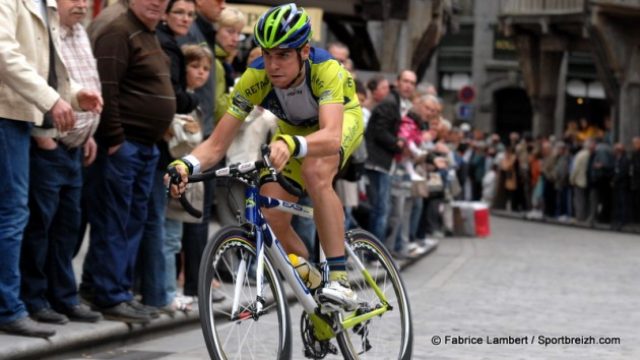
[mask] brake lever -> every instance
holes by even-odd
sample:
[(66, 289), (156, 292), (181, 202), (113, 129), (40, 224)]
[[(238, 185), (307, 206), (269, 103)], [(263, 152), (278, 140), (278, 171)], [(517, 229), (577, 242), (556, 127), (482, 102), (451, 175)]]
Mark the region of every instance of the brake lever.
[(268, 145), (264, 143), (261, 147), (261, 152), (263, 160), (265, 165), (269, 171), (270, 175), (272, 181), (277, 181), (277, 174), (276, 170), (272, 165), (269, 157), (270, 153), (270, 149)]

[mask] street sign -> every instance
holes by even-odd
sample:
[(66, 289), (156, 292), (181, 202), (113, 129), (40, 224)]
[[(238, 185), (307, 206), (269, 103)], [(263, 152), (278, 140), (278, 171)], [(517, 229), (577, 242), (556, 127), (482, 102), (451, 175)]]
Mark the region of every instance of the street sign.
[(473, 113), (474, 109), (474, 105), (468, 104), (458, 103), (456, 107), (456, 113), (457, 119), (467, 121), (472, 120)]
[(474, 87), (470, 85), (465, 85), (460, 89), (458, 93), (458, 97), (460, 101), (466, 104), (472, 103), (476, 96)]

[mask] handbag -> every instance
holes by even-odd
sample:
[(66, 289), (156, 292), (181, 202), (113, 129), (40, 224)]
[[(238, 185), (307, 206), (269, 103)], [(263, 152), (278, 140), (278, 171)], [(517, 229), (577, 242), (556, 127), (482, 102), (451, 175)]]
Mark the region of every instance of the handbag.
[(424, 180), (413, 180), (411, 186), (411, 195), (414, 197), (427, 198), (429, 195), (428, 180), (426, 176), (426, 172), (422, 166), (416, 166), (415, 170), (416, 174), (417, 174), (424, 178)]
[(433, 171), (428, 173), (427, 184), (429, 194), (438, 193), (440, 193), (444, 191), (444, 185), (441, 174), (437, 171)]
[(168, 141), (168, 146), (171, 156), (175, 158), (179, 158), (188, 154), (198, 145), (202, 142), (203, 138), (201, 128), (199, 122), (189, 115), (176, 114), (173, 119), (169, 129), (170, 137)]

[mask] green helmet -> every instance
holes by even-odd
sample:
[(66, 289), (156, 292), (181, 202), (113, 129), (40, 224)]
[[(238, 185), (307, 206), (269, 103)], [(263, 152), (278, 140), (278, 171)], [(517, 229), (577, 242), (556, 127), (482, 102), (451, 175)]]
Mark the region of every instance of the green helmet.
[(284, 49), (290, 48), (293, 49), (298, 49), (308, 42), (311, 36), (311, 28), (310, 19), (306, 11), (302, 8), (299, 8), (293, 3), (292, 3), (271, 8), (260, 17), (254, 28), (254, 40), (260, 48), (269, 49), (279, 48)]

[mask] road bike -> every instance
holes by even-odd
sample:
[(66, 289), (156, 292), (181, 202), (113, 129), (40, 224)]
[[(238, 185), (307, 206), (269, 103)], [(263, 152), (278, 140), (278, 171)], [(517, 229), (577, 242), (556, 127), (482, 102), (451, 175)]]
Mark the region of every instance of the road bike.
[[(288, 301), (296, 299), (303, 309), (300, 321), (300, 328), (305, 358), (319, 359), (338, 352), (335, 341), (344, 359), (411, 359), (413, 340), (411, 314), (408, 296), (396, 265), (382, 243), (371, 234), (363, 230), (348, 230), (345, 235), (345, 250), (349, 280), (358, 297), (358, 307), (353, 311), (335, 311), (323, 306), (315, 297), (316, 290), (308, 288), (293, 265), (262, 214), (262, 208), (271, 208), (309, 218), (313, 218), (313, 209), (299, 204), (259, 195), (260, 180), (266, 174), (269, 179), (277, 181), (288, 191), (297, 196), (301, 196), (301, 191), (276, 172), (269, 162), (268, 147), (263, 146), (262, 160), (235, 164), (216, 170), (188, 177), (190, 182), (221, 178), (233, 179), (245, 183), (244, 219), (239, 225), (223, 227), (209, 241), (203, 253), (199, 273), (198, 303), (202, 330), (210, 357), (214, 359), (288, 359), (302, 357), (292, 354), (292, 332)], [(323, 285), (328, 279), (328, 269), (323, 252), (319, 248), (318, 265), (323, 277)], [(180, 200), (186, 210), (196, 216), (202, 215), (181, 196)], [(224, 302), (213, 303), (213, 291), (221, 293), (226, 297)], [(290, 285), (293, 297), (287, 297), (282, 281)], [(173, 173), (172, 182), (180, 182)]]

